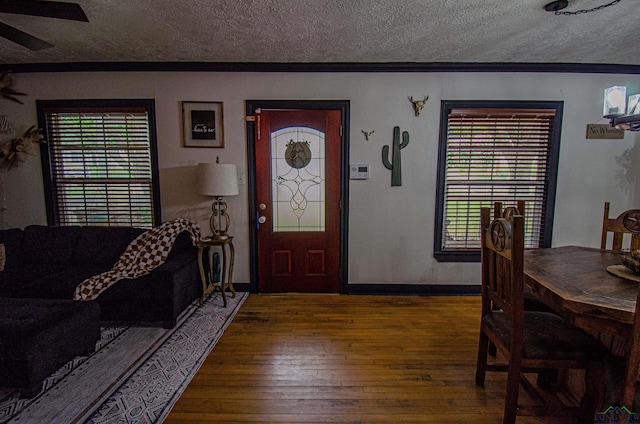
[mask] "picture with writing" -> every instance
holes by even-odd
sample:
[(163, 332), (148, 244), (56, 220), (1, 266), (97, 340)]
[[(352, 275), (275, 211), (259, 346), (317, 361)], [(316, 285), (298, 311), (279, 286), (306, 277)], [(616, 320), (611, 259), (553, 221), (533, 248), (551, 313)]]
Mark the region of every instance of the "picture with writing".
[(204, 102), (182, 101), (183, 142), (185, 147), (203, 147), (224, 148), (223, 112), (223, 102)]
[(203, 110), (191, 110), (191, 137), (195, 140), (200, 140), (204, 139), (209, 140), (216, 140), (215, 111)]

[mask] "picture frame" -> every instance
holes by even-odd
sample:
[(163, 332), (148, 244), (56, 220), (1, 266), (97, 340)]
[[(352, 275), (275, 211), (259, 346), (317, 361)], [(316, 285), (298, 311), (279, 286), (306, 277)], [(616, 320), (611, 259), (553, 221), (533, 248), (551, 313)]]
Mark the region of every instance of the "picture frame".
[(223, 107), (223, 102), (181, 101), (183, 132), (183, 143), (184, 147), (193, 147), (224, 148)]

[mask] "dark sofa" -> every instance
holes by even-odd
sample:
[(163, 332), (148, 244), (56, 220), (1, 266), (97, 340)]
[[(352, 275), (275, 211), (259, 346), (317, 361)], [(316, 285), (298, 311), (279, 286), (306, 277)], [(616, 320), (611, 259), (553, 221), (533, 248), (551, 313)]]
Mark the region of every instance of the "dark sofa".
[[(125, 227), (61, 227), (32, 225), (22, 229), (0, 230), (0, 243), (5, 245), (6, 258), (5, 269), (0, 274), (0, 298), (72, 299), (76, 286), (87, 278), (110, 270), (132, 240), (142, 233), (144, 229)], [(172, 328), (181, 312), (194, 300), (202, 294), (197, 261), (197, 248), (192, 245), (188, 231), (183, 231), (177, 238), (166, 261), (147, 275), (133, 279), (120, 280), (94, 299), (100, 306), (100, 317), (102, 321), (142, 322)]]
[(69, 361), (79, 355), (88, 355), (95, 350), (96, 343), (100, 338), (100, 306), (94, 301), (85, 302), (57, 299), (38, 299), (0, 298), (0, 377), (0, 386), (20, 388), (20, 397), (32, 397), (41, 391), (43, 380)]

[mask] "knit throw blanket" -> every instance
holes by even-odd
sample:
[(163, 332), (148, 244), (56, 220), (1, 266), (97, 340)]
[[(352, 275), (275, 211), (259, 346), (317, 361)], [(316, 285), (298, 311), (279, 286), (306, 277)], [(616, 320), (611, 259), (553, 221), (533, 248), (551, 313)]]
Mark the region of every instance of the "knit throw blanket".
[(200, 231), (195, 222), (182, 218), (178, 218), (151, 229), (139, 235), (136, 239), (132, 241), (111, 270), (87, 279), (77, 286), (74, 295), (74, 300), (93, 300), (109, 287), (118, 281), (124, 279), (131, 279), (146, 275), (165, 262), (178, 235), (184, 231), (189, 231), (191, 242), (195, 245), (200, 238)]

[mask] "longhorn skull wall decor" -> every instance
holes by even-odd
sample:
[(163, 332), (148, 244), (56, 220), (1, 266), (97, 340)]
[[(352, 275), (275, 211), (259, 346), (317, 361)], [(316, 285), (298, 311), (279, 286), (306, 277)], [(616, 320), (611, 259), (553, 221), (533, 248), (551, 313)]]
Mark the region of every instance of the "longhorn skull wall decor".
[(375, 132), (374, 130), (370, 131), (366, 131), (362, 130), (361, 131), (364, 135), (366, 141), (368, 141), (370, 136)]
[(411, 96), (410, 95), (409, 99), (413, 106), (415, 113), (415, 115), (417, 118), (424, 107), (429, 97), (428, 96), (424, 96), (423, 100), (416, 100)]

